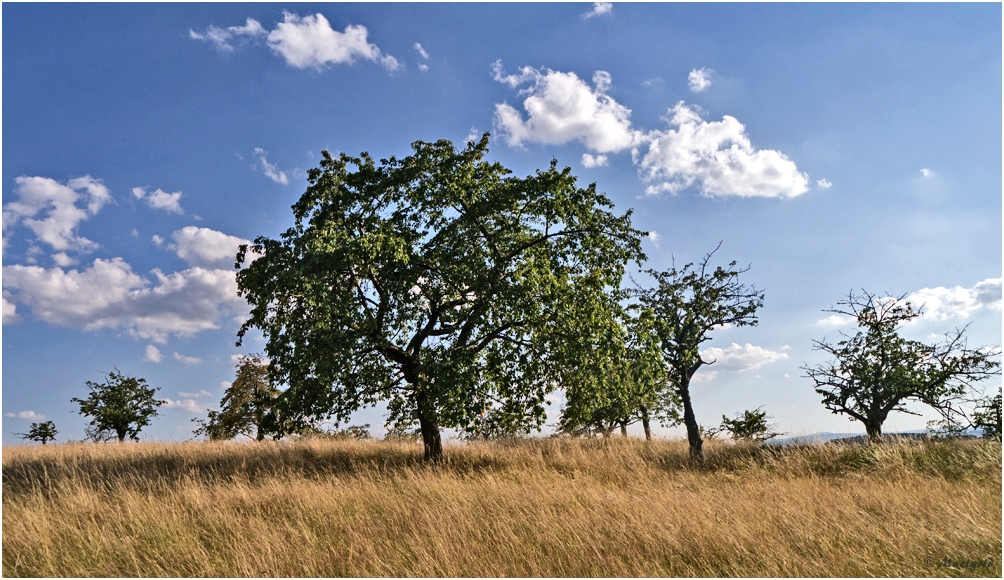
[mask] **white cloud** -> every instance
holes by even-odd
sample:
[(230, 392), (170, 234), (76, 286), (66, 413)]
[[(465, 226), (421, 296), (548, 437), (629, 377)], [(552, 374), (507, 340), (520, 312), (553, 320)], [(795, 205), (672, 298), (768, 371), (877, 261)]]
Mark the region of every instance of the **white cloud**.
[(713, 380), (717, 377), (717, 371), (713, 371), (707, 370), (707, 367), (702, 367), (702, 370), (694, 374), (691, 380), (691, 383), (696, 383), (707, 382)]
[(586, 168), (591, 168), (608, 165), (608, 157), (604, 155), (598, 155), (594, 156), (590, 154), (586, 153), (582, 155), (581, 163)]
[(286, 185), (290, 182), (286, 173), (278, 169), (277, 165), (268, 162), (265, 156), (267, 152), (260, 148), (255, 148), (254, 153), (260, 160), (264, 174), (275, 182)]
[(219, 384), (219, 388), (224, 391), (228, 389), (233, 385), (230, 381), (221, 381)]
[(692, 70), (688, 75), (688, 85), (691, 91), (696, 93), (701, 92), (712, 85), (711, 76), (714, 71), (712, 69), (704, 68)]
[(733, 342), (730, 347), (723, 349), (715, 347), (710, 347), (700, 352), (701, 358), (709, 362), (714, 361), (714, 369), (719, 370), (729, 370), (742, 372), (756, 369), (767, 364), (789, 358), (787, 353), (771, 351), (749, 343), (742, 345)]
[(424, 60), (429, 60), (430, 57), (426, 50), (423, 48), (421, 44), (416, 42), (413, 46), (414, 48)]
[(153, 243), (159, 247), (163, 245), (165, 240), (164, 239), (164, 238), (158, 235), (153, 235), (151, 239)]
[(425, 72), (429, 70), (429, 66), (425, 64), (419, 63), (417, 66), (420, 71)]
[(268, 45), (290, 65), (301, 69), (311, 67), (320, 70), (330, 64), (352, 64), (358, 58), (381, 63), (388, 71), (393, 72), (403, 67), (393, 56), (383, 54), (377, 46), (367, 42), (367, 28), (361, 25), (348, 25), (343, 32), (334, 31), (323, 14), (301, 17), (293, 13), (285, 12), (283, 22), (277, 24), (275, 29), (268, 34)]
[(967, 318), (974, 312), (982, 308), (1000, 310), (1002, 306), (1002, 278), (983, 280), (969, 289), (958, 286), (951, 288), (939, 287), (921, 289), (908, 295), (905, 299), (916, 307), (923, 306), (923, 313), (921, 319), (941, 321), (958, 318)]
[(596, 16), (612, 14), (613, 6), (612, 2), (593, 2), (593, 9), (589, 12), (582, 14), (583, 18), (588, 19)]
[(164, 403), (163, 407), (169, 409), (177, 409), (188, 412), (195, 413), (199, 413), (204, 412), (204, 409), (194, 400), (190, 398), (187, 399), (175, 400), (168, 398), (162, 399)]
[(24, 419), (27, 420), (40, 421), (45, 419), (45, 415), (36, 413), (31, 410), (27, 410), (14, 413), (6, 413), (6, 416), (10, 418)]
[(6, 290), (0, 300), (2, 304), (2, 325), (15, 324), (21, 321), (21, 317), (16, 312), (16, 304), (13, 303), (7, 300)]
[(829, 189), (834, 184), (828, 180), (824, 178), (816, 181), (817, 185), (820, 189)]
[(184, 213), (179, 202), (183, 192), (179, 191), (172, 193), (168, 193), (159, 188), (151, 193), (146, 193), (146, 188), (140, 187), (135, 187), (131, 189), (133, 194), (137, 199), (145, 199), (149, 208), (165, 210), (171, 213), (180, 214)]
[(187, 336), (206, 330), (218, 328), (220, 317), (247, 314), (247, 303), (238, 296), (234, 271), (196, 267), (169, 274), (156, 269), (152, 271), (157, 281), (155, 285), (132, 271), (131, 266), (118, 257), (109, 260), (97, 259), (86, 269), (65, 271), (59, 267), (48, 269), (36, 266), (14, 265), (3, 267), (3, 290), (18, 290), (16, 294), (7, 292), (7, 298), (29, 307), (35, 317), (50, 324), (93, 330), (104, 328), (122, 328), (137, 336), (163, 343), (169, 334)]
[[(112, 199), (109, 190), (100, 181), (89, 176), (70, 179), (64, 185), (51, 178), (22, 176), (15, 179), (16, 186), (14, 192), (19, 198), (2, 206), (2, 223), (4, 246), (16, 224), (21, 223), (31, 229), (39, 240), (60, 251), (73, 250), (80, 252), (89, 252), (97, 248), (99, 244), (75, 234), (78, 224), (96, 214), (100, 208)], [(45, 215), (35, 220), (40, 213)]]
[(670, 192), (675, 193), (700, 181), (702, 194), (706, 196), (775, 197), (794, 197), (808, 190), (808, 176), (798, 171), (796, 164), (779, 151), (754, 149), (745, 133), (745, 127), (732, 116), (724, 116), (722, 121), (708, 122), (702, 120), (696, 108), (687, 107), (682, 100), (669, 110), (668, 122), (677, 127), (664, 132), (654, 131), (648, 134), (649, 150), (639, 162), (645, 180), (662, 182), (647, 188), (646, 193)]
[(523, 66), (518, 75), (505, 75), (500, 60), (492, 65), (493, 79), (514, 88), (526, 82), (532, 82), (531, 86), (521, 91), (519, 95), (526, 96), (522, 105), (529, 117), (524, 121), (521, 113), (506, 103), (496, 104), (495, 123), (507, 136), (508, 143), (515, 147), (527, 141), (556, 145), (578, 140), (591, 150), (601, 153), (621, 151), (638, 143), (642, 135), (631, 128), (630, 117), (631, 111), (606, 94), (611, 84), (611, 76), (606, 71), (595, 71), (592, 88), (574, 74)]
[(229, 235), (207, 228), (202, 228), (194, 226), (187, 226), (171, 234), (172, 244), (168, 245), (168, 249), (174, 250), (177, 256), (192, 266), (208, 268), (233, 268), (238, 248), (242, 244), (250, 244), (249, 240)]
[(937, 175), (935, 172), (927, 168), (922, 168), (920, 171), (922, 177), (925, 178), (933, 177)]
[(174, 359), (179, 361), (186, 365), (194, 365), (199, 364), (203, 361), (197, 357), (193, 357), (182, 355), (176, 351), (172, 354)]
[(144, 356), (143, 360), (150, 362), (157, 363), (161, 363), (163, 359), (163, 355), (157, 347), (151, 344), (146, 347)]
[(58, 266), (63, 267), (67, 267), (78, 264), (78, 260), (69, 256), (64, 252), (60, 252), (52, 255), (53, 262)]
[(178, 395), (185, 398), (189, 398), (196, 399), (198, 398), (212, 396), (211, 392), (204, 390), (200, 390), (196, 392), (178, 392)]
[(833, 314), (817, 321), (814, 325), (824, 327), (838, 327), (847, 326), (855, 323), (856, 319), (853, 317), (841, 315)]
[(204, 40), (211, 43), (218, 49), (224, 52), (233, 52), (236, 48), (229, 42), (233, 39), (243, 42), (254, 39), (264, 37), (266, 32), (259, 22), (251, 18), (247, 18), (245, 26), (233, 26), (222, 28), (210, 25), (204, 33), (197, 33), (190, 29), (189, 33), (191, 38), (197, 40)]

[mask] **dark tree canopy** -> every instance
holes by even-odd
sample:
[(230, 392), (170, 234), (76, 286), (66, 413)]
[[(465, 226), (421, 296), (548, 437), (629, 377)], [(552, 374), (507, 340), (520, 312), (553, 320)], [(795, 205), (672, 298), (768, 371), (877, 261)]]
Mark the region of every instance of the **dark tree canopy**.
[(121, 443), (127, 435), (134, 440), (138, 440), (138, 434), (143, 427), (149, 425), (151, 419), (157, 415), (157, 408), (165, 402), (155, 399), (156, 389), (148, 386), (145, 379), (128, 376), (116, 370), (107, 373), (105, 382), (99, 383), (86, 381), (90, 394), (86, 399), (74, 398), (70, 400), (79, 404), (81, 414), (92, 418), (87, 431), (93, 440), (103, 440), (113, 433)]
[(49, 441), (54, 440), (59, 431), (55, 428), (54, 421), (50, 421), (31, 423), (28, 433), (14, 433), (22, 439), (40, 442), (43, 446)]
[(938, 411), (949, 424), (955, 424), (963, 413), (961, 404), (971, 395), (974, 384), (999, 373), (1000, 363), (994, 360), (1000, 353), (995, 349), (969, 349), (962, 329), (947, 335), (944, 342), (932, 345), (905, 339), (899, 333), (901, 327), (919, 316), (922, 312), (901, 297), (879, 296), (863, 291), (861, 295), (850, 292), (848, 298), (829, 311), (853, 317), (860, 330), (835, 344), (815, 340), (815, 348), (831, 356), (831, 361), (815, 366), (801, 367), (813, 381), (827, 409), (863, 423), (870, 440), (881, 439), (883, 421), (894, 411), (917, 415), (905, 406), (910, 401), (925, 404)]
[(413, 143), (414, 155), (375, 162), (369, 155), (332, 157), (325, 151), (319, 168), (309, 170), (307, 191), (293, 207), (295, 224), (277, 240), (261, 237), (239, 251), (237, 263), (251, 262), (238, 275), (238, 287), (253, 309), (239, 336), (256, 327), (264, 333), (273, 381), (287, 385), (278, 402), (279, 415), (344, 421), (358, 408), (386, 399), (398, 415), (417, 415), (428, 459), (441, 458), (440, 427), (470, 428), (487, 412), (510, 431), (542, 422), (544, 395), (561, 382), (563, 369), (571, 362), (561, 345), (568, 322), (604, 313), (611, 289), (618, 288), (627, 261), (641, 259), (640, 233), (631, 227), (629, 215), (613, 215), (611, 202), (592, 185), (579, 189), (569, 169), (559, 170), (556, 166), (521, 179), (499, 164), (487, 162), (488, 134), (458, 152), (449, 141)]
[(234, 381), (226, 390), (220, 404), (221, 411), (209, 410), (207, 420), (195, 420), (199, 425), (195, 432), (195, 436), (205, 436), (214, 441), (231, 439), (243, 435), (261, 441), (269, 430), (266, 423), (273, 408), (279, 391), (268, 379), (268, 365), (261, 355), (253, 354), (240, 357)]
[(636, 292), (640, 305), (649, 311), (653, 319), (653, 328), (658, 337), (663, 358), (669, 371), (669, 379), (675, 387), (684, 411), (683, 421), (687, 429), (691, 457), (703, 461), (703, 447), (700, 429), (691, 403), (690, 386), (693, 376), (701, 366), (715, 362), (702, 360), (699, 353), (700, 345), (711, 338), (709, 334), (713, 329), (727, 324), (737, 326), (753, 326), (757, 324), (756, 311), (763, 306), (764, 293), (753, 286), (745, 286), (738, 278), (750, 268), (736, 268), (736, 261), (729, 263), (727, 268), (718, 267), (710, 271), (709, 262), (717, 248), (697, 264), (687, 264), (678, 270), (675, 266), (666, 272), (648, 271), (655, 279), (656, 286), (649, 289), (641, 289)]

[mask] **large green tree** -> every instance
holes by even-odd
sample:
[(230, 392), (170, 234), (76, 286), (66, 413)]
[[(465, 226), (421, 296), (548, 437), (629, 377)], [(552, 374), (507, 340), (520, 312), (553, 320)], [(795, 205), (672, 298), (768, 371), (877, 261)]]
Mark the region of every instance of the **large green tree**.
[(717, 248), (697, 264), (689, 263), (678, 269), (674, 266), (666, 272), (648, 271), (655, 279), (655, 287), (637, 290), (638, 301), (653, 316), (653, 328), (659, 339), (661, 351), (669, 372), (671, 382), (676, 390), (683, 408), (683, 422), (686, 426), (691, 457), (699, 461), (704, 459), (702, 438), (691, 400), (690, 387), (694, 374), (704, 365), (714, 363), (702, 359), (699, 352), (700, 345), (711, 338), (709, 332), (724, 325), (753, 326), (757, 325), (756, 311), (763, 306), (764, 293), (753, 286), (745, 286), (738, 278), (749, 268), (737, 268), (734, 260), (725, 268), (719, 266), (712, 271), (708, 265)]
[(881, 439), (883, 423), (893, 411), (918, 415), (905, 406), (910, 401), (924, 404), (938, 411), (949, 425), (956, 424), (965, 417), (964, 404), (971, 398), (974, 384), (999, 373), (1000, 363), (995, 360), (1000, 354), (996, 349), (969, 349), (964, 334), (966, 328), (950, 333), (942, 343), (928, 344), (903, 338), (900, 329), (923, 313), (901, 297), (879, 296), (864, 291), (860, 294), (851, 293), (829, 312), (851, 317), (857, 322), (859, 330), (834, 344), (824, 341), (815, 341), (815, 348), (831, 356), (827, 363), (801, 367), (815, 383), (815, 389), (823, 398), (823, 404), (835, 414), (843, 414), (864, 424), (869, 441)]
[(79, 404), (80, 414), (91, 417), (88, 429), (89, 436), (96, 441), (103, 440), (113, 433), (121, 443), (127, 436), (138, 441), (138, 434), (143, 427), (149, 425), (151, 419), (157, 415), (157, 408), (165, 402), (155, 399), (156, 389), (148, 386), (145, 379), (128, 376), (115, 369), (107, 374), (105, 381), (100, 383), (87, 381), (86, 384), (90, 392), (86, 399), (74, 398), (70, 400)]
[(319, 168), (309, 170), (307, 190), (293, 208), (295, 224), (277, 240), (261, 237), (239, 251), (237, 264), (250, 263), (237, 275), (239, 292), (253, 308), (238, 337), (257, 327), (264, 333), (272, 380), (288, 386), (278, 399), (278, 414), (293, 422), (298, 417), (344, 421), (358, 408), (386, 399), (396, 415), (413, 415), (419, 423), (428, 460), (441, 459), (440, 427), (469, 430), (488, 411), (508, 432), (543, 422), (545, 396), (586, 353), (562, 348), (572, 321), (602, 316), (629, 260), (643, 258), (639, 245), (642, 233), (632, 228), (629, 215), (614, 215), (611, 202), (592, 185), (580, 189), (569, 169), (559, 170), (556, 164), (521, 179), (499, 164), (486, 162), (487, 134), (458, 151), (449, 141), (414, 142), (412, 155), (375, 162), (369, 155), (332, 157), (324, 151)]

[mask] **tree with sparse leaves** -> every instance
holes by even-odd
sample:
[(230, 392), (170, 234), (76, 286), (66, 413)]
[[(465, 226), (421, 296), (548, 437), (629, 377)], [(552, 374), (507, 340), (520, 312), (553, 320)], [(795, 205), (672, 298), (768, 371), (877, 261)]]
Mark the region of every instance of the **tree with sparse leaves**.
[(562, 349), (571, 321), (602, 317), (611, 290), (619, 287), (627, 261), (641, 259), (640, 232), (631, 227), (630, 216), (611, 214), (612, 203), (592, 185), (580, 189), (569, 169), (550, 168), (520, 179), (500, 164), (486, 162), (487, 134), (459, 151), (448, 141), (414, 142), (412, 155), (375, 162), (369, 155), (333, 157), (323, 151), (320, 167), (309, 170), (307, 190), (293, 208), (295, 224), (277, 240), (261, 237), (238, 251), (237, 264), (251, 262), (237, 274), (238, 291), (253, 308), (238, 337), (257, 327), (265, 335), (272, 382), (288, 386), (277, 399), (277, 415), (292, 424), (313, 418), (345, 421), (354, 410), (386, 400), (391, 410), (390, 422), (416, 417), (421, 431), (427, 460), (437, 461), (442, 457), (441, 426), (469, 430), (487, 412), (508, 433), (539, 425), (544, 419), (544, 398), (586, 354)]
[(673, 405), (665, 409), (664, 418), (670, 422), (682, 422), (686, 427), (691, 457), (698, 461), (704, 461), (703, 444), (699, 425), (691, 403), (690, 387), (694, 375), (702, 366), (716, 362), (702, 360), (699, 351), (700, 345), (711, 338), (709, 333), (722, 325), (753, 326), (757, 325), (756, 311), (763, 306), (764, 292), (740, 282), (738, 278), (750, 268), (737, 268), (734, 260), (725, 268), (719, 266), (712, 271), (708, 265), (717, 248), (696, 265), (689, 263), (679, 269), (674, 266), (666, 272), (648, 271), (657, 284), (652, 288), (636, 290), (639, 304), (648, 310), (653, 320), (653, 330), (658, 338), (663, 358), (669, 373), (669, 379), (683, 408), (682, 419)]
[(52, 420), (39, 423), (31, 423), (28, 433), (14, 433), (22, 439), (39, 442), (44, 446), (49, 441), (54, 440), (58, 432)]
[(157, 409), (165, 401), (154, 399), (157, 389), (149, 387), (145, 379), (128, 376), (115, 369), (107, 374), (105, 382), (99, 383), (89, 381), (85, 382), (91, 394), (85, 399), (74, 398), (70, 400), (79, 404), (81, 415), (92, 417), (87, 430), (93, 440), (104, 440), (112, 433), (121, 443), (127, 436), (136, 441), (141, 429), (149, 425), (151, 419), (157, 415)]
[(234, 381), (228, 386), (220, 403), (221, 411), (208, 410), (207, 420), (193, 419), (198, 425), (194, 432), (195, 436), (207, 436), (211, 441), (228, 440), (243, 435), (261, 441), (269, 431), (268, 425), (269, 415), (273, 410), (279, 390), (271, 384), (268, 374), (268, 365), (259, 353), (240, 357)]
[(973, 427), (981, 430), (984, 438), (1001, 440), (1002, 434), (1002, 393), (1000, 388), (995, 397), (987, 397), (979, 401), (979, 405), (975, 411), (972, 423)]
[(813, 381), (827, 409), (863, 423), (870, 442), (881, 439), (883, 422), (894, 411), (920, 415), (904, 406), (909, 402), (922, 403), (938, 411), (947, 425), (955, 425), (965, 418), (964, 403), (969, 399), (975, 384), (1000, 373), (999, 351), (995, 349), (970, 349), (964, 336), (965, 328), (946, 335), (945, 341), (931, 345), (903, 338), (899, 332), (903, 326), (920, 316), (923, 311), (900, 297), (879, 296), (864, 291), (859, 295), (852, 292), (830, 312), (855, 318), (859, 329), (853, 336), (842, 332), (843, 339), (835, 344), (815, 340), (815, 348), (831, 356), (833, 360), (819, 365), (801, 367)]

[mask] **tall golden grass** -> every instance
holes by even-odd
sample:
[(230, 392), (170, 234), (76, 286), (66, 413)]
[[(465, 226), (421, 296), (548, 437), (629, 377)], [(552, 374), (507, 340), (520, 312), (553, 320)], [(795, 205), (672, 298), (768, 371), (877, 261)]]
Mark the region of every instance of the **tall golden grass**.
[(72, 445), (3, 448), (3, 572), (5, 576), (909, 576), (1001, 576), (1001, 445), (978, 441), (771, 448), (708, 444), (706, 463), (698, 467), (688, 460), (685, 441), (549, 440), (447, 447), (444, 465), (424, 465), (419, 445), (381, 442), (300, 441), (296, 442)]

